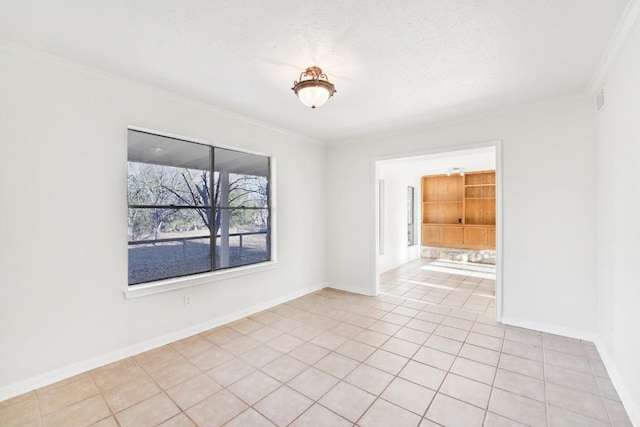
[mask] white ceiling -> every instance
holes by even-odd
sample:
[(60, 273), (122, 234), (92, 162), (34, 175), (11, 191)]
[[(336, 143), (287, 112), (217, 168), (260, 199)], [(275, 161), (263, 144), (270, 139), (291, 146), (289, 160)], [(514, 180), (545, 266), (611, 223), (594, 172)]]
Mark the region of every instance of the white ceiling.
[[(629, 0), (289, 0), (0, 0), (0, 39), (36, 49), (181, 94), (277, 126), (326, 141), (335, 141), (538, 101), (585, 91), (621, 15)], [(339, 92), (324, 106), (312, 111), (301, 104), (290, 89), (300, 72), (310, 65), (320, 65)]]
[(496, 148), (492, 146), (487, 147), (436, 153), (376, 162), (386, 174), (393, 173), (419, 177), (426, 175), (437, 175), (447, 173), (450, 169), (459, 168), (466, 172), (492, 170), (496, 170)]

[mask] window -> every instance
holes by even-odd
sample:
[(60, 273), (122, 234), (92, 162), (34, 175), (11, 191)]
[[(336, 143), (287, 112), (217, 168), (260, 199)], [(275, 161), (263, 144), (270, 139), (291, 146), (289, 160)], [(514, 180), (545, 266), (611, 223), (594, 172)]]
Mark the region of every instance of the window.
[(416, 245), (415, 238), (415, 223), (414, 219), (415, 205), (415, 201), (414, 197), (415, 193), (415, 188), (409, 185), (407, 196), (407, 204), (408, 226), (408, 246)]
[(206, 145), (129, 129), (128, 134), (128, 232), (129, 236), (128, 257), (128, 284), (132, 285), (268, 261), (271, 259), (270, 240), (269, 157)]

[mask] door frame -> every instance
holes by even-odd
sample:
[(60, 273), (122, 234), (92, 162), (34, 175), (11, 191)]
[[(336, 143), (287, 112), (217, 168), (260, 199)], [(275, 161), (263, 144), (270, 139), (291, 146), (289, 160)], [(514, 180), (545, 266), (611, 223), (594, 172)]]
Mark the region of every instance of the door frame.
[[(378, 295), (380, 291), (379, 255), (381, 248), (381, 231), (385, 228), (380, 216), (380, 198), (379, 167), (382, 162), (394, 160), (444, 154), (489, 147), (493, 147), (495, 151), (496, 179), (496, 269), (495, 292), (496, 321), (501, 321), (503, 313), (503, 289), (504, 285), (503, 276), (503, 187), (502, 140), (487, 141), (442, 147), (415, 152), (408, 152), (372, 158), (371, 165), (372, 174), (373, 204), (372, 208), (375, 216), (374, 225), (372, 232), (374, 237), (371, 252), (373, 269), (371, 281), (371, 295)], [(422, 246), (421, 235), (419, 231), (417, 242)]]

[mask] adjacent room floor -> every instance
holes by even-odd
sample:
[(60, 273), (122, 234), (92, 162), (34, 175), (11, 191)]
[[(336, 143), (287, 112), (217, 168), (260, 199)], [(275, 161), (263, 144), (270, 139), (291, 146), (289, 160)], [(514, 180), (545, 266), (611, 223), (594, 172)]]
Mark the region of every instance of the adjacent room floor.
[(631, 426), (594, 344), (495, 323), (494, 270), (490, 265), (418, 260), (381, 276), (381, 295), (375, 298), (326, 289), (229, 324), (0, 403), (0, 425), (7, 426), (207, 426), (436, 426), (612, 426)]

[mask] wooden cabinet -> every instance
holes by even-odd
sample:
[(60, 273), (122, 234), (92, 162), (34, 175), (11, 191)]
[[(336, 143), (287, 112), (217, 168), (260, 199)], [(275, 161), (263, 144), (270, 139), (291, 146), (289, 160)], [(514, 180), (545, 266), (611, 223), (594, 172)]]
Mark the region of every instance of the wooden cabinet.
[(422, 225), (422, 241), (424, 245), (436, 246), (441, 244), (441, 227), (438, 225)]
[(464, 232), (464, 243), (470, 246), (487, 246), (487, 229), (484, 227), (465, 227)]
[(460, 245), (464, 243), (464, 231), (463, 227), (459, 226), (441, 226), (442, 240), (443, 246), (456, 246)]
[(494, 248), (495, 248), (496, 243), (495, 227), (488, 227), (487, 230), (487, 246)]
[(463, 217), (464, 182), (462, 176), (442, 176), (422, 177), (422, 183), (423, 207), (422, 212), (423, 224), (455, 224), (462, 223)]
[(464, 185), (465, 190), (464, 199), (465, 224), (495, 225), (495, 172), (470, 173), (464, 175), (465, 184)]
[(457, 175), (448, 176), (444, 175), (426, 176), (422, 178), (422, 244), (428, 246), (481, 249), (495, 249), (495, 171), (484, 171), (467, 173), (463, 176)]
[(489, 227), (478, 225), (426, 225), (422, 224), (422, 245), (427, 246), (475, 249), (495, 249), (495, 227)]

